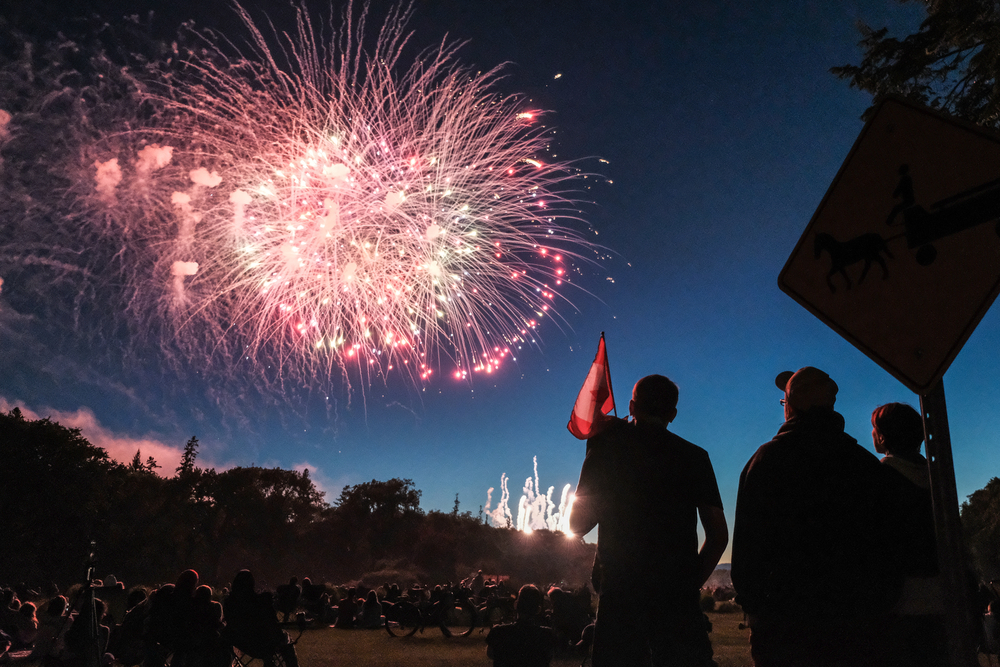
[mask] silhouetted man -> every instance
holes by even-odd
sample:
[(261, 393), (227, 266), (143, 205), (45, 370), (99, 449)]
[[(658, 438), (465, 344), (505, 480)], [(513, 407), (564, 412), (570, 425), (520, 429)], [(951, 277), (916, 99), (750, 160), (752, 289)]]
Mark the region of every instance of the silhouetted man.
[[(593, 667), (618, 667), (660, 665), (714, 665), (706, 620), (699, 607), (700, 588), (714, 570), (728, 542), (728, 533), (718, 486), (707, 451), (666, 430), (677, 414), (678, 387), (661, 375), (649, 375), (635, 384), (629, 408), (635, 421), (615, 420), (589, 442), (572, 510), (571, 527), (574, 533), (583, 535), (599, 524), (600, 600), (593, 647)], [(699, 516), (707, 537), (699, 551), (697, 529)], [(659, 591), (655, 602), (648, 599), (649, 590)]]
[(748, 616), (751, 628), (751, 654), (757, 667), (879, 665), (884, 658), (884, 620), (898, 594), (901, 579), (887, 563), (896, 563), (891, 545), (892, 500), (880, 462), (844, 431), (844, 418), (834, 410), (838, 387), (828, 374), (811, 366), (779, 374), (774, 383), (782, 390), (785, 421), (774, 438), (759, 448), (741, 473), (733, 537), (732, 576), (738, 602)]

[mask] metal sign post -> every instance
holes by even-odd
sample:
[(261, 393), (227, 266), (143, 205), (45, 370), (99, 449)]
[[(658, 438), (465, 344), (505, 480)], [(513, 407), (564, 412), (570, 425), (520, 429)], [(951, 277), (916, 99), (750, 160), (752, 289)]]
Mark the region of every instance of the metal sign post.
[(923, 417), (928, 469), (930, 477), (940, 574), (945, 600), (945, 626), (948, 642), (950, 664), (955, 667), (978, 667), (979, 663), (971, 631), (969, 593), (965, 567), (965, 557), (958, 511), (958, 503), (943, 383), (940, 379), (928, 392), (920, 397), (921, 412)]

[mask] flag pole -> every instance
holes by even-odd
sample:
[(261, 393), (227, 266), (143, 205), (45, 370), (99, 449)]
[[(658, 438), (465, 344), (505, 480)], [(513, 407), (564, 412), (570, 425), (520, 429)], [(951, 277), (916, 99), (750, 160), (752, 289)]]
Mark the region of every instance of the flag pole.
[[(610, 366), (610, 362), (605, 354), (606, 370), (607, 379), (608, 381), (609, 391), (613, 397), (613, 389), (611, 381)], [(617, 419), (617, 410), (616, 405), (613, 405), (613, 409), (614, 415)], [(604, 342), (605, 334), (602, 330), (601, 337), (601, 341)], [(605, 351), (606, 349), (606, 342), (605, 344)]]

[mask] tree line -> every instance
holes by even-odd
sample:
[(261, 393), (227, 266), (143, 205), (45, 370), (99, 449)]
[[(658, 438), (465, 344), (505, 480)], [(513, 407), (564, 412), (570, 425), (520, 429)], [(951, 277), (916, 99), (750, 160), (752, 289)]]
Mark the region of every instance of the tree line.
[(374, 480), (345, 488), (331, 505), (306, 472), (251, 466), (219, 471), (196, 466), (198, 439), (190, 438), (173, 476), (160, 476), (156, 462), (137, 453), (129, 464), (118, 463), (75, 430), (46, 419), (29, 420), (16, 408), (0, 415), (0, 559), (6, 583), (41, 585), (52, 581), (62, 587), (81, 580), (93, 542), (98, 574), (112, 574), (129, 584), (171, 581), (185, 568), (195, 568), (205, 580), (225, 585), (240, 568), (250, 568), (265, 585), (278, 585), (293, 575), (336, 584), (359, 581), (377, 585), (386, 581), (439, 583), (461, 579), (478, 570), (520, 581), (585, 583), (589, 578), (595, 546), (546, 529), (527, 534), (509, 528), (491, 526), (470, 512), (423, 510), (419, 504), (421, 493), (409, 479)]

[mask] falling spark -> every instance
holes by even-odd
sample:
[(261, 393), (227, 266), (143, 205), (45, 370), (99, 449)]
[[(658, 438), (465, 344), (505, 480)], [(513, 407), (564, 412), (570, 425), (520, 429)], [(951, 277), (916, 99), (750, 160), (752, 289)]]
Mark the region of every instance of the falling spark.
[[(511, 345), (535, 342), (539, 315), (558, 316), (553, 303), (572, 266), (595, 248), (578, 229), (578, 205), (570, 199), (569, 183), (579, 175), (569, 163), (537, 159), (548, 150), (550, 131), (535, 124), (542, 111), (520, 112), (521, 98), (496, 92), (500, 68), (483, 73), (459, 64), (454, 43), (422, 52), (411, 67), (400, 65), (412, 7), (391, 9), (372, 48), (364, 48), (363, 22), (349, 22), (356, 10), (349, 5), (343, 15), (345, 30), (328, 39), (301, 7), (295, 36), (264, 36), (244, 9), (236, 8), (253, 38), (249, 53), (231, 54), (229, 44), (206, 33), (193, 33), (200, 46), (181, 54), (189, 76), (163, 77), (148, 84), (145, 101), (160, 112), (129, 135), (135, 147), (94, 163), (91, 201), (143, 258), (127, 271), (131, 307), (144, 329), (160, 332), (186, 362), (250, 363), (279, 370), (280, 380), (323, 381), (344, 377), (349, 363), (369, 378), (396, 369), (419, 382), (429, 380), (438, 366), (455, 379), (496, 372), (510, 357)], [(269, 39), (287, 40), (273, 51)]]

